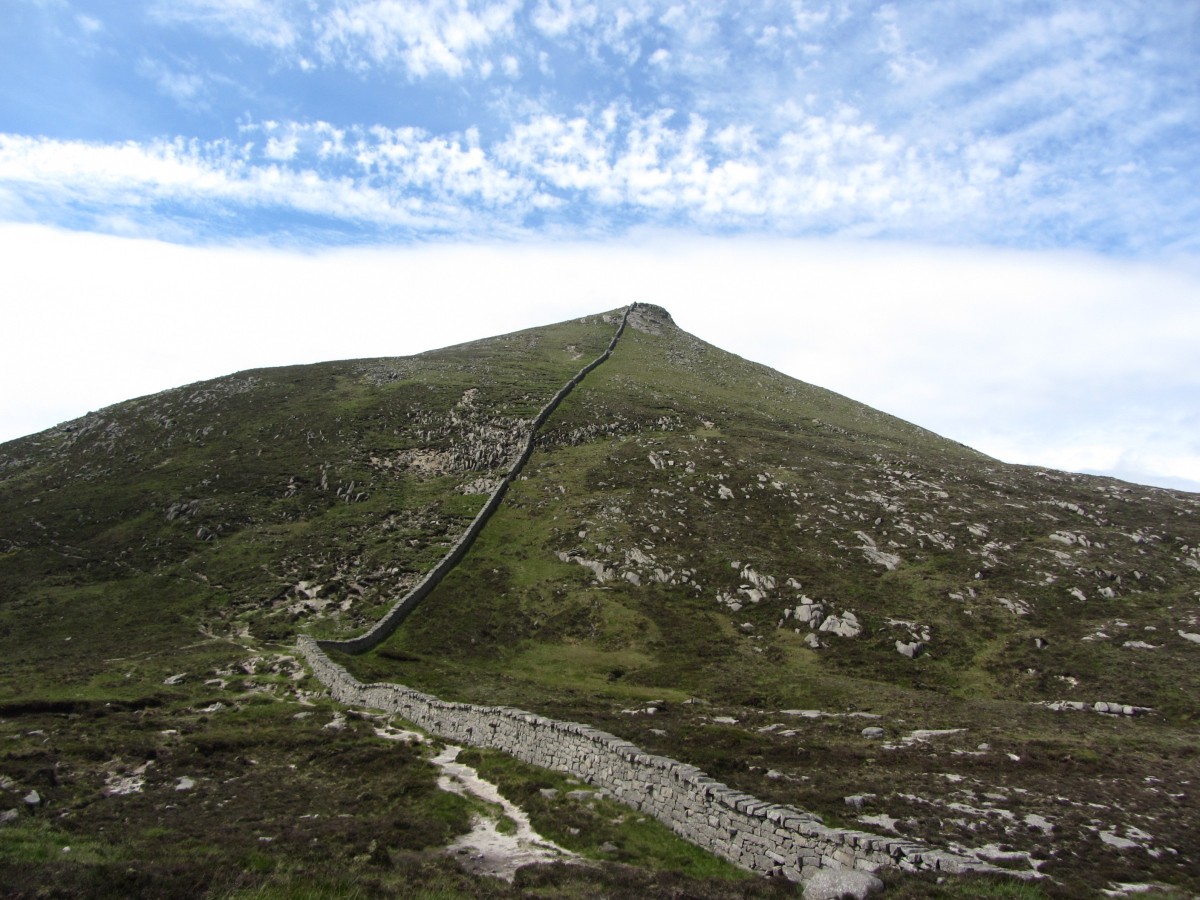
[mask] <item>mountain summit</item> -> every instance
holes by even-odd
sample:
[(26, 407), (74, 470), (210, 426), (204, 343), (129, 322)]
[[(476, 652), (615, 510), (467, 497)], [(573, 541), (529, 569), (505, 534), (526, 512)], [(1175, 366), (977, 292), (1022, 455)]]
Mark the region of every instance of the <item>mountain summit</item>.
[[(366, 653), (331, 655), (362, 681), (396, 682), (451, 700), (510, 706), (596, 727), (770, 802), (812, 811), (831, 825), (912, 839), (1025, 873), (1056, 894), (1085, 895), (1120, 884), (1155, 883), (1199, 891), (1193, 850), (1200, 832), (1186, 786), (1200, 775), (1195, 746), (1200, 676), (1200, 496), (999, 462), (913, 425), (720, 350), (679, 329), (664, 308), (644, 304), (413, 356), (249, 371), (124, 403), (0, 447), (0, 632), (7, 664), (0, 680), (0, 811), (15, 842), (0, 857), (7, 884), (94, 885), (286, 889), (316, 871), (373, 888), (469, 878), (433, 851), (467, 827), (470, 811), (441, 801), (419, 751), (385, 744), (368, 714), (348, 718), (306, 674), (292, 647), (301, 633), (334, 643), (366, 632), (439, 565), (499, 487), (498, 507), (460, 561)], [(552, 830), (593, 857), (642, 867), (599, 875), (635, 893), (703, 889), (713, 896), (769, 890), (765, 883), (729, 881), (694, 861), (667, 865), (615, 825), (602, 826), (546, 786), (525, 795)], [(949, 890), (919, 876), (885, 876), (897, 897)], [(257, 874), (235, 884), (215, 860), (216, 848)], [(525, 874), (569, 893), (576, 873)], [(510, 784), (532, 785), (545, 775), (508, 773)], [(486, 882), (467, 879), (454, 890), (486, 892)]]

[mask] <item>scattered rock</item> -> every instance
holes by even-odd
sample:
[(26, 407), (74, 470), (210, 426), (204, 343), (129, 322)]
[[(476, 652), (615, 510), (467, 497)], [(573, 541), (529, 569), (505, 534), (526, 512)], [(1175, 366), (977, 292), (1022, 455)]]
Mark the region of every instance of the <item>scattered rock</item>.
[(852, 612), (846, 611), (841, 616), (833, 615), (827, 617), (818, 630), (822, 632), (829, 632), (842, 637), (852, 638), (858, 636), (862, 632), (862, 627), (858, 621), (856, 615)]
[(914, 659), (922, 653), (925, 645), (920, 641), (905, 642), (898, 640), (895, 643), (897, 652), (910, 659)]
[(1141, 845), (1136, 841), (1121, 837), (1111, 831), (1101, 831), (1098, 835), (1104, 844), (1114, 847), (1119, 850), (1138, 849)]
[(861, 730), (862, 737), (869, 739), (883, 739), (885, 736), (885, 732), (883, 728), (876, 726), (869, 726)]
[(1051, 834), (1055, 826), (1049, 820), (1042, 816), (1030, 813), (1024, 816), (1023, 822), (1030, 827), (1038, 830), (1045, 834)]
[(37, 790), (32, 790), (22, 798), (24, 803), (31, 808), (41, 805), (42, 800)]
[(882, 890), (883, 884), (879, 878), (869, 873), (840, 866), (831, 867), (805, 867), (801, 877), (805, 900), (840, 900), (848, 896), (861, 900), (871, 894)]
[(900, 820), (883, 813), (863, 816), (858, 817), (858, 821), (868, 825), (884, 829), (889, 831), (896, 832), (896, 826)]
[(869, 561), (883, 566), (890, 571), (896, 569), (902, 560), (898, 555), (884, 552), (878, 549), (873, 538), (861, 531), (854, 532), (863, 545), (860, 549)]
[(998, 602), (1012, 613), (1019, 616), (1024, 616), (1029, 615), (1030, 611), (1029, 605), (1020, 599), (997, 598)]
[(825, 610), (823, 604), (815, 603), (806, 596), (801, 598), (801, 604), (793, 609), (791, 613), (798, 625), (814, 628), (823, 618)]

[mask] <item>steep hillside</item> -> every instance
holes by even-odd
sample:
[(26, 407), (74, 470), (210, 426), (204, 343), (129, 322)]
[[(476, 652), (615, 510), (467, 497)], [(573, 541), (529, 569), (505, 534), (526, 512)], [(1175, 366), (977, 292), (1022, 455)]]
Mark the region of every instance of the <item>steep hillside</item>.
[[(1047, 876), (1046, 891), (1082, 896), (1115, 883), (1154, 882), (1200, 892), (1193, 851), (1200, 825), (1187, 793), (1196, 776), (1200, 642), (1200, 497), (1100, 479), (1005, 465), (913, 426), (716, 349), (677, 329), (664, 309), (639, 305), (611, 358), (585, 379), (538, 434), (538, 449), (465, 560), (383, 646), (342, 662), (364, 679), (396, 680), (450, 698), (508, 704), (600, 726), (762, 797), (811, 809), (833, 823), (904, 834)], [(338, 712), (294, 657), (295, 634), (342, 638), (363, 631), (439, 560), (502, 476), (546, 400), (611, 341), (620, 311), (410, 357), (247, 372), (129, 402), (0, 447), (0, 817), (0, 881), (32, 895), (41, 885), (67, 893), (291, 890), (316, 878), (327, 892), (384, 891), (401, 884), (465, 894), (504, 891), (434, 852), (469, 827), (471, 802), (435, 789), (436, 772), (417, 749), (378, 738), (383, 722)], [(616, 894), (754, 895), (788, 889), (736, 878), (658, 835), (646, 839), (593, 813), (550, 804), (541, 817), (595, 859), (632, 863), (636, 868), (528, 870), (514, 889), (585, 893), (596, 880)], [(479, 757), (536, 800), (539, 775)], [(889, 885), (897, 897), (953, 889), (907, 879)]]
[[(369, 657), (342, 660), (365, 680), (396, 680), (450, 698), (511, 705), (594, 724), (652, 750), (690, 763), (754, 795), (815, 810), (829, 820), (888, 829), (1049, 875), (1086, 891), (1117, 882), (1190, 880), (1198, 823), (1185, 802), (1196, 760), (1199, 498), (1102, 479), (1008, 466), (860, 405), (719, 351), (678, 330), (663, 311), (639, 306), (616, 354), (575, 392), (546, 427), (542, 446), (469, 557), (386, 644)], [(863, 738), (864, 726), (882, 727), (883, 740)]]
[(523, 874), (511, 891), (493, 879), (469, 874), (441, 850), (468, 830), (475, 814), (496, 815), (479, 802), (439, 790), (429, 752), (394, 739), (400, 734), (385, 719), (340, 711), (293, 654), (297, 629), (358, 632), (420, 577), (477, 511), (539, 409), (564, 381), (609, 344), (618, 316), (607, 315), (495, 338), (403, 359), (366, 360), (247, 372), (118, 405), (0, 448), (0, 800), (0, 883), (4, 896), (267, 896), (311, 890), (322, 896), (426, 891), (454, 896), (517, 896), (523, 884), (554, 893), (588, 895), (596, 884), (631, 897), (689, 891), (708, 896), (762, 896), (772, 889), (694, 851), (656, 825), (579, 823), (581, 852), (604, 861), (606, 841), (622, 840), (633, 868), (551, 868)]

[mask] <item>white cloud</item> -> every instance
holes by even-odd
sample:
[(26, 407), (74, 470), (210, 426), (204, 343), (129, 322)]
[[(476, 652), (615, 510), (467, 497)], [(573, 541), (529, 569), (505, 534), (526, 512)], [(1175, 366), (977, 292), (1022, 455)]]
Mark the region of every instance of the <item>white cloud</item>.
[(340, 0), (334, 9), (315, 22), (317, 51), (328, 62), (340, 62), (352, 68), (364, 68), (369, 65), (402, 65), (412, 77), (421, 78), (434, 74), (461, 77), (470, 65), (473, 53), (486, 47), (498, 38), (512, 32), (517, 0), (497, 2), (470, 2), (466, 0), (432, 0), (419, 4), (397, 0)]
[(160, 21), (180, 25), (193, 25), (228, 34), (249, 44), (280, 49), (289, 48), (297, 42), (298, 34), (291, 16), (291, 7), (283, 0), (159, 0), (150, 7), (151, 14)]
[(294, 133), (281, 137), (270, 136), (264, 149), (264, 155), (269, 159), (284, 162), (292, 160), (298, 152), (298, 138)]
[(548, 36), (558, 37), (575, 28), (594, 26), (597, 20), (598, 12), (595, 4), (570, 0), (539, 0), (532, 13), (531, 19), (536, 28)]
[(811, 31), (823, 25), (828, 21), (830, 14), (829, 5), (816, 4), (802, 0), (793, 0), (791, 5), (793, 21), (797, 29), (803, 32)]
[(137, 73), (153, 81), (160, 93), (174, 100), (182, 105), (191, 107), (202, 106), (207, 87), (205, 78), (193, 71), (183, 71), (177, 66), (171, 66), (157, 60), (142, 58), (137, 65)]
[[(466, 201), (494, 206), (519, 201), (532, 191), (526, 182), (491, 163), (471, 134), (456, 140), (430, 137), (415, 129), (357, 131), (347, 142), (346, 133), (323, 122), (309, 125), (266, 123), (264, 144), (175, 140), (112, 145), (0, 135), (0, 186), (8, 185), (9, 195), (0, 206), (0, 216), (20, 218), (21, 196), (36, 196), (43, 207), (53, 204), (73, 210), (86, 203), (104, 215), (125, 207), (129, 215), (153, 218), (155, 203), (178, 202), (200, 206), (225, 203), (233, 211), (265, 206), (375, 224), (434, 230), (470, 226), (480, 215)], [(309, 166), (336, 162), (339, 171), (322, 173)]]
[(158, 21), (181, 26), (193, 26), (228, 35), (247, 44), (281, 52), (289, 62), (307, 72), (315, 68), (314, 57), (324, 63), (356, 70), (399, 67), (418, 79), (440, 74), (458, 78), (469, 72), (474, 61), (480, 74), (493, 63), (475, 57), (497, 40), (513, 33), (513, 17), (521, 0), (426, 0), (416, 3), (405, 0), (321, 0), (309, 4), (273, 0), (161, 0), (152, 7), (152, 14)]
[(955, 250), (885, 243), (688, 238), (649, 233), (609, 244), (462, 244), (301, 254), (233, 248), (200, 249), (10, 225), (0, 227), (8, 261), (0, 274), (13, 340), (0, 360), (0, 380), (23, 387), (0, 396), (0, 437), (11, 437), (125, 398), (245, 368), (353, 357), (401, 355), (645, 300), (667, 306), (682, 327), (725, 349), (867, 403), (1009, 461), (1110, 472), (1165, 483), (1200, 482), (1200, 421), (1193, 398), (1200, 395), (1200, 263), (1120, 263), (1088, 255)]

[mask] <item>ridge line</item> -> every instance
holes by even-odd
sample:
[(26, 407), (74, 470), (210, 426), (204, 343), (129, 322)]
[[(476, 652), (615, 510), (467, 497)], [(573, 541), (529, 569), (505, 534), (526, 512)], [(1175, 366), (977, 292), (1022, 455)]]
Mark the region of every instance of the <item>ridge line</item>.
[(543, 407), (533, 420), (525, 443), (504, 477), (464, 532), (444, 556), (409, 592), (394, 603), (392, 607), (365, 632), (353, 638), (316, 640), (317, 646), (324, 650), (335, 650), (355, 654), (370, 650), (389, 637), (418, 604), (430, 594), (464, 557), (490, 519), (498, 509), (511, 482), (516, 479), (533, 452), (539, 430), (574, 388), (592, 371), (609, 359), (625, 329), (629, 316), (639, 305), (635, 302), (626, 307), (616, 331), (605, 351), (568, 380)]

